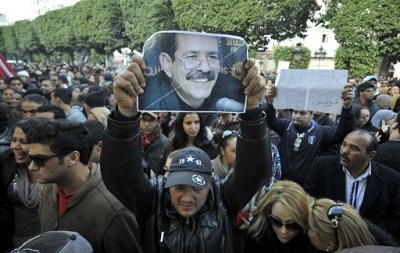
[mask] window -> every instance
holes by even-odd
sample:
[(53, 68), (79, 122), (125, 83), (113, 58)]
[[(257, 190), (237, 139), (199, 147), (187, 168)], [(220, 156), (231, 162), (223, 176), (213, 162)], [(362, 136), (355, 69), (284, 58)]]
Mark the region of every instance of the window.
[(325, 34), (323, 34), (322, 37), (322, 43), (324, 43), (328, 42), (328, 36)]

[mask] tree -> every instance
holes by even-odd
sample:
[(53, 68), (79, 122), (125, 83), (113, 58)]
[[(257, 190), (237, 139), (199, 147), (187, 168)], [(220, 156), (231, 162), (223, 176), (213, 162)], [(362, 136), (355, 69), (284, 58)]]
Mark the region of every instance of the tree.
[(28, 61), (32, 61), (32, 57), (35, 52), (38, 52), (40, 45), (37, 35), (34, 29), (33, 28), (33, 24), (32, 22), (27, 20), (22, 20), (24, 21), (19, 21), (15, 22), (14, 27), (14, 28), (18, 43), (18, 48), (20, 49), (20, 53), (25, 56), (30, 60)]
[(73, 17), (70, 21), (78, 47), (86, 47), (91, 48), (102, 54), (110, 53), (128, 44), (128, 42), (123, 25), (121, 17), (123, 15), (119, 4), (117, 4), (112, 0), (87, 0), (79, 2), (73, 6), (72, 14), (74, 13)]
[[(396, 62), (400, 60), (400, 21), (398, 17), (400, 16), (400, 10), (398, 7), (398, 1), (394, 0), (382, 0), (378, 1), (372, 0), (365, 0), (361, 1), (355, 0), (326, 0), (328, 10), (326, 15), (323, 15), (319, 21), (334, 31), (337, 40), (346, 52), (351, 54), (345, 58), (353, 62), (358, 61), (365, 62), (370, 61), (374, 63), (375, 68), (368, 70), (369, 74), (377, 72), (381, 75), (386, 75), (391, 62)], [(364, 69), (370, 68), (367, 64)], [(344, 58), (337, 57), (339, 60)]]
[(300, 59), (295, 59), (293, 55), (293, 50), (295, 50), (295, 47), (281, 46), (279, 46), (274, 48), (274, 52), (273, 53), (274, 55), (275, 65), (278, 66), (279, 61), (289, 61), (290, 63), (290, 69), (307, 69), (309, 65), (311, 57), (311, 51), (307, 48), (302, 46), (303, 54)]
[(362, 51), (349, 47), (340, 46), (337, 50), (335, 56), (335, 69), (347, 69), (349, 72), (349, 76), (364, 77), (373, 73), (376, 68), (377, 58), (377, 51), (375, 46), (365, 47)]
[(4, 50), (7, 52), (6, 57), (7, 58), (13, 57), (17, 60), (20, 58), (18, 45), (18, 41), (15, 32), (13, 24), (8, 26), (3, 26), (3, 34), (4, 46)]
[(131, 48), (141, 51), (144, 44), (149, 37), (155, 32), (163, 30), (181, 30), (175, 20), (172, 4), (170, 0), (121, 0), (120, 2), (123, 15), (124, 26), (127, 34), (131, 40), (129, 46)]
[(241, 1), (219, 0), (210, 1), (206, 0), (172, 0), (174, 10), (176, 19), (182, 29), (237, 35), (244, 38), (248, 44), (257, 48), (266, 46), (270, 38), (281, 41), (287, 38), (291, 38), (296, 35), (303, 37), (307, 27), (307, 21), (311, 19), (318, 8), (315, 0), (245, 0)]

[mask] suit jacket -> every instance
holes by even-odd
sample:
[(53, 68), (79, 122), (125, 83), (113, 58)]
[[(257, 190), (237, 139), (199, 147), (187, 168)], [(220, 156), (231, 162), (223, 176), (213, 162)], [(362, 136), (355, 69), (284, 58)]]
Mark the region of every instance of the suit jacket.
[[(400, 174), (388, 167), (372, 161), (371, 164), (371, 174), (367, 180), (367, 185), (363, 201), (360, 208), (360, 214), (394, 236), (398, 239), (400, 238)], [(346, 202), (346, 177), (339, 160), (339, 156), (326, 156), (324, 157), (317, 157), (312, 164), (304, 186), (305, 190), (314, 197), (323, 197), (332, 199), (338, 201)]]

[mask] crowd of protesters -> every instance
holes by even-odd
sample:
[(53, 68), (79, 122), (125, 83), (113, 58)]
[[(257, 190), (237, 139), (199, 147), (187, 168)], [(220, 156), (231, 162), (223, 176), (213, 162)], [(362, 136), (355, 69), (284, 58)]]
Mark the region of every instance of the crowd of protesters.
[(304, 110), (274, 110), (273, 101), (279, 90), (274, 83), (277, 74), (260, 74), (253, 60), (246, 62), (247, 74), (242, 83), (248, 99), (246, 113), (154, 112), (138, 112), (135, 105), (137, 95), (147, 91), (143, 85), (145, 64), (142, 58), (134, 57), (132, 63), (119, 73), (103, 66), (34, 63), (27, 66), (15, 66), (16, 77), (0, 78), (0, 252), (20, 252), (50, 231), (71, 231), (77, 234), (86, 248), (76, 252), (321, 252), (339, 252), (369, 245), (385, 252), (400, 252), (400, 210), (400, 80), (371, 76), (349, 79), (342, 92), (343, 106), (340, 116)]

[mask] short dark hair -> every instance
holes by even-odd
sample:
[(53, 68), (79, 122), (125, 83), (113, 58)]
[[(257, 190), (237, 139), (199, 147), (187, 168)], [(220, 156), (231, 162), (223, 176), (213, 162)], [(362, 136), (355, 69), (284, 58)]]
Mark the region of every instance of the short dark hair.
[(178, 43), (177, 38), (177, 34), (175, 33), (162, 33), (158, 38), (158, 39), (160, 42), (160, 51), (163, 52), (167, 53), (172, 59), (175, 57), (175, 53), (177, 49), (177, 45)]
[(52, 104), (46, 104), (48, 105), (43, 105), (37, 108), (37, 112), (52, 112), (54, 115), (54, 119), (62, 119), (66, 118), (65, 112), (60, 108)]
[(58, 81), (59, 80), (64, 84), (68, 84), (68, 80), (66, 76), (60, 75), (56, 76), (58, 77)]
[(29, 102), (33, 102), (37, 104), (44, 105), (50, 104), (49, 103), (49, 102), (44, 96), (37, 94), (30, 94), (25, 96), (21, 99), (20, 103)]
[(63, 88), (56, 88), (52, 93), (54, 97), (58, 97), (59, 98), (66, 104), (71, 104), (72, 98), (72, 90)]
[(53, 153), (58, 154), (62, 154), (68, 152), (78, 151), (80, 154), (80, 162), (87, 165), (90, 158), (93, 146), (90, 137), (90, 135), (85, 126), (81, 123), (74, 122), (64, 119), (60, 119), (58, 120), (51, 120), (45, 123), (40, 124), (32, 128), (27, 135), (27, 139), (28, 143), (38, 143), (44, 145), (48, 145)]
[(16, 80), (21, 81), (19, 82), (23, 83), (21, 78), (17, 76), (13, 76), (13, 77), (8, 78), (6, 83), (9, 84), (12, 82), (10, 81)]
[(26, 134), (35, 126), (45, 122), (47, 122), (50, 120), (43, 118), (30, 118), (26, 119), (22, 119), (17, 122), (15, 126), (16, 127), (18, 127)]
[(359, 93), (368, 89), (371, 88), (375, 90), (375, 88), (374, 84), (370, 83), (372, 82), (367, 81), (366, 82), (359, 84), (359, 86), (357, 88), (357, 94), (359, 94)]
[(92, 144), (93, 145), (97, 144), (98, 142), (102, 140), (105, 127), (104, 126), (100, 121), (94, 120), (88, 120), (83, 123), (84, 127), (85, 126), (89, 133), (91, 138)]
[(376, 151), (378, 146), (378, 142), (374, 134), (367, 130), (363, 129), (357, 129), (357, 130), (352, 131), (358, 135), (362, 135), (368, 137), (369, 141), (369, 143), (366, 148), (366, 153), (373, 152), (371, 151)]

